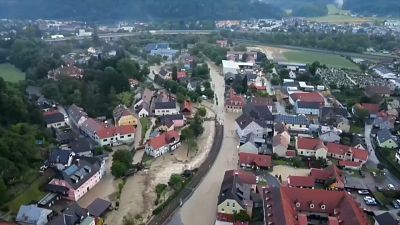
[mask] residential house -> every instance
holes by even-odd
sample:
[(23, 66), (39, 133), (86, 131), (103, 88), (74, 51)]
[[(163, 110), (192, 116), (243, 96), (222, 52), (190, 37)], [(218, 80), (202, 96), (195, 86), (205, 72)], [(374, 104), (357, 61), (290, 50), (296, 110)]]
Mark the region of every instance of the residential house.
[(168, 70), (166, 67), (162, 67), (164, 68), (161, 68), (158, 74), (160, 78), (161, 77), (164, 80), (171, 80), (172, 78), (172, 71)]
[(313, 177), (309, 176), (292, 176), (292, 175), (288, 177), (287, 182), (288, 187), (297, 188), (305, 188), (314, 189), (315, 185), (315, 180)]
[(66, 125), (66, 123), (64, 115), (58, 111), (47, 111), (49, 112), (44, 112), (43, 115), (46, 125), (47, 128), (52, 128), (50, 127), (56, 128), (65, 127)]
[(218, 196), (217, 207), (217, 220), (222, 221), (233, 222), (233, 215), (241, 211), (245, 211), (251, 218), (253, 209), (253, 201), (251, 193), (255, 191), (256, 183), (256, 177), (253, 173), (244, 171), (236, 170), (229, 170), (225, 172), (224, 177), (221, 185), (220, 192)]
[(223, 48), (229, 47), (228, 46), (228, 41), (225, 39), (221, 39), (223, 40), (218, 40), (217, 39), (216, 44)]
[(369, 224), (367, 215), (363, 211), (353, 197), (345, 191), (336, 191), (315, 189), (288, 187), (280, 186), (282, 187), (267, 187), (261, 190), (264, 203), (264, 224), (290, 225), (295, 224), (326, 224), (335, 225), (339, 224), (344, 225), (365, 225)]
[(384, 212), (378, 215), (375, 215), (374, 220), (375, 218), (375, 222), (374, 225), (399, 225), (399, 222), (394, 215), (390, 212)]
[(155, 56), (162, 56), (160, 57), (167, 59), (165, 60), (171, 61), (176, 57), (179, 52), (178, 50), (171, 49), (167, 48), (169, 49), (154, 49), (150, 51), (150, 55)]
[(113, 115), (114, 121), (116, 126), (120, 126), (127, 125), (136, 126), (138, 122), (138, 120), (134, 115), (130, 109), (128, 109), (125, 105), (121, 105), (116, 106), (113, 111)]
[(268, 169), (272, 168), (272, 160), (271, 156), (267, 155), (261, 155), (250, 153), (246, 153), (242, 152), (240, 153), (239, 154), (239, 166), (245, 168), (250, 168), (258, 170), (261, 169)]
[(376, 116), (378, 117), (374, 118), (373, 125), (376, 128), (382, 129), (386, 129), (390, 130), (394, 129), (394, 125), (396, 120), (396, 117), (388, 115), (388, 114), (381, 112)]
[(194, 110), (193, 107), (193, 103), (189, 100), (185, 100), (181, 108), (181, 113), (187, 117), (192, 117), (193, 111)]
[(96, 198), (91, 204), (87, 206), (87, 209), (89, 213), (89, 215), (94, 217), (95, 218), (103, 217), (106, 212), (111, 210), (112, 208), (112, 204), (111, 202), (100, 198)]
[(175, 129), (174, 122), (170, 119), (162, 119), (156, 126), (155, 130), (160, 132), (164, 132), (171, 131)]
[(342, 117), (338, 117), (336, 121), (336, 127), (343, 132), (347, 133), (350, 132), (350, 128), (351, 128), (349, 119)]
[(364, 92), (367, 97), (372, 97), (377, 96), (384, 97), (388, 97), (390, 96), (392, 92), (387, 86), (379, 85), (373, 85), (375, 86), (370, 85), (365, 87), (365, 91)]
[(58, 171), (58, 175), (49, 182), (45, 189), (48, 191), (60, 194), (65, 198), (72, 201), (77, 201), (83, 196), (99, 182), (105, 172), (104, 161), (96, 157), (74, 157), (74, 163), (62, 171)]
[(333, 165), (326, 168), (322, 169), (320, 169), (312, 168), (310, 172), (310, 176), (314, 178), (315, 182), (316, 183), (321, 185), (325, 187), (330, 190), (344, 190), (346, 184), (346, 180), (342, 170), (340, 170), (337, 166)]
[(89, 139), (84, 137), (81, 137), (68, 143), (68, 146), (71, 151), (77, 156), (85, 156), (90, 157), (94, 154), (91, 153), (94, 148), (91, 143)]
[(379, 130), (377, 133), (377, 143), (379, 147), (384, 148), (388, 148), (392, 149), (400, 147), (399, 146), (397, 138), (391, 134), (391, 132), (387, 129), (382, 129), (384, 130)]
[(96, 140), (96, 134), (99, 130), (104, 129), (107, 124), (101, 122), (91, 118), (87, 118), (81, 125), (79, 128), (82, 133), (89, 137), (93, 140)]
[(351, 116), (350, 115), (346, 108), (339, 107), (335, 107), (325, 106), (327, 107), (322, 107), (319, 114), (319, 123), (323, 125), (333, 126), (337, 126), (338, 118), (348, 118)]
[(155, 102), (155, 115), (158, 116), (169, 115), (178, 114), (179, 112), (175, 101), (171, 101), (167, 102)]
[(129, 125), (124, 125), (120, 126), (115, 126), (117, 127), (112, 126), (104, 127), (100, 129), (96, 130), (95, 136), (94, 140), (101, 146), (116, 146), (124, 144), (129, 144), (134, 142), (134, 137), (136, 129), (133, 126)]
[(240, 153), (249, 153), (256, 154), (260, 153), (260, 150), (262, 150), (262, 147), (265, 143), (265, 139), (259, 137), (255, 134), (253, 133), (249, 133), (249, 134), (240, 138), (239, 154)]
[(21, 205), (15, 220), (19, 223), (23, 224), (36, 225), (46, 225), (48, 222), (48, 220), (52, 214), (52, 210), (38, 207), (35, 205)]
[(326, 159), (328, 150), (327, 148), (322, 141), (323, 140), (318, 139), (299, 137), (298, 137), (296, 141), (296, 147), (298, 155), (306, 156), (310, 156), (318, 158)]
[(238, 113), (242, 112), (242, 110), (246, 102), (243, 96), (239, 95), (237, 95), (233, 89), (231, 89), (228, 96), (225, 100), (225, 109), (229, 112), (233, 112)]
[(288, 154), (288, 149), (290, 142), (290, 140), (291, 138), (285, 126), (285, 129), (275, 135), (272, 140), (273, 153), (280, 157), (291, 157), (293, 154), (294, 153)]
[(48, 166), (54, 167), (59, 170), (62, 170), (70, 166), (75, 155), (75, 153), (70, 150), (58, 149), (54, 149), (50, 154), (47, 162)]
[(177, 73), (177, 78), (178, 80), (188, 77), (187, 72), (185, 71), (180, 71), (178, 72)]
[(353, 108), (353, 113), (355, 112), (354, 109), (354, 107), (357, 107), (361, 109), (367, 110), (372, 118), (375, 117), (379, 113), (380, 109), (379, 105), (378, 104), (368, 103), (362, 103), (360, 104), (356, 104)]
[(294, 106), (294, 107), (296, 114), (313, 115), (319, 115), (319, 113), (321, 105), (319, 102), (311, 102), (297, 101)]
[(77, 128), (81, 127), (82, 123), (86, 120), (87, 120), (88, 116), (86, 112), (80, 107), (74, 104), (73, 104), (68, 108), (67, 112), (69, 117), (69, 121)]
[[(85, 209), (81, 207), (80, 207), (76, 202), (69, 206), (56, 217), (49, 222), (48, 225), (95, 225), (92, 223), (88, 223), (87, 219), (89, 216), (88, 210)], [(93, 216), (92, 218), (92, 222), (94, 220)]]
[(81, 79), (84, 75), (84, 70), (79, 68), (72, 64), (68, 64), (66, 65), (62, 65), (56, 69), (48, 71), (48, 79), (58, 80), (59, 79), (63, 76), (64, 76)]
[(272, 132), (273, 128), (273, 122), (274, 118), (272, 114), (269, 110), (268, 106), (262, 105), (257, 105), (250, 103), (243, 108), (243, 114), (236, 119), (236, 129), (239, 136), (240, 137), (246, 136), (250, 133), (254, 133), (259, 137), (264, 137), (268, 135)]
[(147, 143), (145, 148), (145, 152), (149, 155), (155, 158), (165, 154), (174, 150), (180, 145), (180, 136), (178, 132), (174, 130), (173, 130), (162, 134), (154, 138), (150, 139)]
[[(289, 102), (294, 106), (296, 102), (300, 102), (317, 103), (322, 107), (324, 106), (325, 102), (324, 98), (323, 98), (319, 92), (296, 92), (289, 95)], [(319, 112), (316, 114), (319, 115)]]
[(345, 161), (356, 162), (354, 163), (342, 163), (342, 165), (346, 166), (351, 166), (355, 167), (356, 166), (359, 168), (368, 161), (368, 151), (360, 149), (350, 147), (345, 145), (333, 143), (329, 143), (327, 144), (328, 152), (328, 156), (339, 160)]
[(161, 124), (170, 124), (172, 121), (173, 126), (176, 127), (181, 127), (185, 126), (186, 123), (186, 119), (184, 115), (182, 114), (174, 114), (172, 115), (165, 115), (160, 117), (159, 119)]
[(143, 91), (143, 93), (140, 99), (134, 104), (134, 108), (137, 112), (137, 113), (140, 118), (149, 116), (151, 112), (150, 105), (151, 107), (152, 100), (154, 96), (154, 92), (147, 88)]
[(197, 91), (195, 90), (200, 89), (202, 91), (206, 90), (204, 89), (206, 88), (202, 85), (202, 81), (200, 80), (194, 80), (192, 79), (188, 81), (187, 86), (188, 91)]
[(341, 138), (340, 136), (341, 132), (341, 131), (335, 128), (327, 126), (321, 126), (319, 130), (319, 139), (326, 143), (339, 143)]
[(368, 150), (364, 139), (363, 137), (355, 136), (354, 135), (352, 141), (351, 146), (354, 148), (365, 150)]
[(306, 116), (302, 115), (282, 115), (280, 114), (275, 116), (275, 122), (278, 123), (283, 123), (289, 131), (300, 132), (308, 131), (309, 130), (309, 126), (310, 124)]
[(270, 97), (259, 97), (255, 96), (251, 98), (251, 103), (255, 104), (256, 105), (267, 105), (270, 111), (273, 112), (274, 104), (273, 99)]

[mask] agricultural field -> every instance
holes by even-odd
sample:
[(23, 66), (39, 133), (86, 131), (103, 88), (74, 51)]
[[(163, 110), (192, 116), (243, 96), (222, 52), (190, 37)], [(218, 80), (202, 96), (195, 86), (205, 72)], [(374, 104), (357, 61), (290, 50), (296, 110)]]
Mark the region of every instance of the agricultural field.
[(358, 66), (345, 58), (341, 56), (332, 54), (323, 53), (307, 51), (286, 51), (282, 53), (284, 57), (287, 61), (292, 62), (300, 63), (309, 64), (315, 61), (319, 61), (321, 64), (325, 64), (329, 67), (341, 68), (352, 69), (358, 70), (360, 68)]
[(0, 77), (1, 77), (6, 81), (13, 82), (17, 82), (25, 79), (25, 73), (21, 71), (11, 64), (7, 63), (2, 63), (4, 64), (0, 64)]

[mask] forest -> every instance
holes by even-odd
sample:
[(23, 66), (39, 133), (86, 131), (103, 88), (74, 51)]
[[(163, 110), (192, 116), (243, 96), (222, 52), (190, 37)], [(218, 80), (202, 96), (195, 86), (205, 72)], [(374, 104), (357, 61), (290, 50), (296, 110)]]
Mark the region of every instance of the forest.
[(34, 0), (15, 0), (13, 1), (0, 1), (0, 17), (5, 18), (36, 19), (40, 18), (53, 19), (76, 19), (88, 21), (113, 21), (123, 19), (157, 20), (166, 19), (174, 20), (181, 19), (189, 20), (232, 19), (264, 18), (266, 17), (273, 18), (277, 18), (282, 16), (283, 12), (280, 8), (264, 3), (258, 1), (244, 0), (204, 0), (200, 1), (186, 0), (102, 0), (100, 5), (98, 0)]

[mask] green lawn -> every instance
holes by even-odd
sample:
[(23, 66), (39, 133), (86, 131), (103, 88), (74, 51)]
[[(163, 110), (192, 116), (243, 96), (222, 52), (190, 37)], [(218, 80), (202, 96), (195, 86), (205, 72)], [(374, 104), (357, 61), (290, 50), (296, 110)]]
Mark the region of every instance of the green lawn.
[(354, 69), (358, 70), (359, 68), (358, 66), (345, 58), (338, 55), (322, 53), (309, 51), (288, 51), (283, 53), (283, 55), (288, 61), (292, 62), (309, 64), (315, 61), (319, 61), (321, 64), (325, 64), (329, 67), (344, 68), (350, 69)]
[(17, 82), (25, 79), (25, 73), (24, 73), (11, 64), (7, 63), (2, 63), (4, 64), (0, 64), (0, 77), (1, 77), (6, 81), (13, 82)]
[(40, 190), (40, 187), (44, 185), (44, 184), (48, 182), (47, 176), (40, 176), (22, 193), (12, 200), (12, 201), (7, 204), (11, 212), (16, 214), (18, 211), (20, 206), (24, 204), (28, 204), (32, 202), (33, 201), (37, 201), (41, 199), (45, 194), (45, 193)]
[(140, 118), (140, 122), (142, 127), (141, 132), (142, 139), (144, 138), (147, 131), (151, 126), (151, 122), (149, 118), (143, 117), (144, 118)]

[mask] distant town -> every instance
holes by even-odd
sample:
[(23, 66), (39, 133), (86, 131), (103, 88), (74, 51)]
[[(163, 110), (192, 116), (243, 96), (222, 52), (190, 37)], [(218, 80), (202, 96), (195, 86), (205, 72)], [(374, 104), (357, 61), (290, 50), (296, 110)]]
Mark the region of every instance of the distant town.
[(400, 20), (366, 21), (332, 23), (301, 18), (284, 19), (228, 20), (209, 22), (184, 22), (178, 27), (175, 23), (125, 22), (110, 24), (93, 24), (77, 21), (37, 20), (28, 21), (4, 19), (0, 21), (0, 98), (2, 115), (0, 119), (0, 224), (99, 225), (185, 224), (196, 225), (304, 225), (308, 224), (345, 225), (399, 225), (400, 208)]

